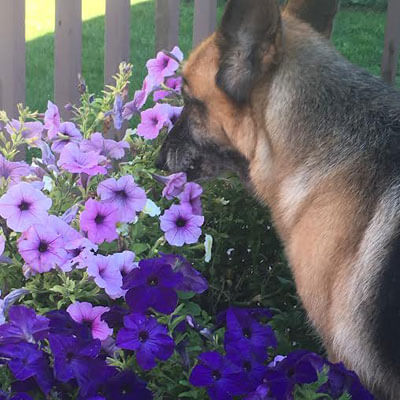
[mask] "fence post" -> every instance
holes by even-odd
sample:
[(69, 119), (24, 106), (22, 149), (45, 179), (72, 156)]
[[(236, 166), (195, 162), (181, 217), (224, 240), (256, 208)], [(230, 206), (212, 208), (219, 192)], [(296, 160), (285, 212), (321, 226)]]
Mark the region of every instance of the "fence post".
[(180, 0), (156, 0), (155, 9), (155, 23), (156, 29), (155, 46), (156, 52), (164, 49), (167, 50), (171, 50), (174, 46), (178, 45), (179, 33), (179, 12)]
[(82, 59), (82, 0), (56, 0), (56, 7), (55, 34), (55, 67), (54, 98), (56, 103), (59, 107), (61, 115), (66, 118), (70, 115), (64, 108), (64, 106), (69, 103), (75, 104), (79, 101), (78, 82), (78, 75), (81, 71)]
[(106, 0), (105, 36), (105, 54), (104, 79), (106, 84), (112, 84), (112, 77), (118, 70), (119, 64), (123, 61), (129, 62), (130, 58), (130, 22), (131, 18), (130, 0)]
[(384, 80), (390, 84), (394, 84), (397, 70), (400, 45), (400, 0), (389, 0), (387, 14), (387, 23), (385, 33), (385, 41), (382, 65), (382, 75)]
[(25, 86), (26, 78), (25, 55), (25, 0), (4, 0), (1, 2), (0, 23), (0, 52), (1, 56), (0, 69), (0, 109), (6, 111), (10, 117), (15, 117), (17, 112), (17, 103), (25, 103)]
[(197, 46), (199, 43), (215, 31), (216, 27), (217, 13), (217, 0), (195, 0), (194, 28), (193, 29), (193, 47)]

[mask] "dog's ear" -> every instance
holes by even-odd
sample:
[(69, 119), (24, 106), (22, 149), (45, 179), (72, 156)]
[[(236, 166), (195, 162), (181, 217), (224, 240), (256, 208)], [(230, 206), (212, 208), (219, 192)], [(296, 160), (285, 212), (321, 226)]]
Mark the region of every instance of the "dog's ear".
[(334, 19), (338, 9), (339, 0), (289, 0), (289, 1), (284, 11), (311, 25), (315, 30), (328, 38), (330, 38), (332, 32)]
[(229, 0), (217, 35), (218, 46), (220, 51), (220, 64), (216, 79), (219, 87), (230, 97), (240, 104), (246, 103), (249, 99), (252, 90), (258, 81), (279, 59), (281, 42), (281, 19), (279, 6), (276, 0)]

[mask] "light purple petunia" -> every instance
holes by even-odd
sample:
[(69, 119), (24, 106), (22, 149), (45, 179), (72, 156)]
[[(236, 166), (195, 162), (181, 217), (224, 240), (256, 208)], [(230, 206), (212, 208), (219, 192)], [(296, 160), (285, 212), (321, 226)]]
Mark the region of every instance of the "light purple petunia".
[(96, 244), (104, 243), (104, 241), (111, 242), (119, 237), (116, 229), (116, 225), (119, 219), (119, 212), (117, 207), (110, 203), (102, 203), (89, 198), (85, 204), (85, 209), (80, 216), (80, 224), (81, 230), (87, 233), (89, 240)]
[(48, 139), (52, 139), (56, 137), (59, 131), (61, 120), (59, 112), (58, 107), (50, 101), (48, 101), (48, 107), (45, 113), (44, 120), (44, 126), (48, 131)]
[(202, 215), (202, 211), (201, 196), (203, 192), (202, 188), (198, 183), (190, 182), (185, 185), (183, 192), (178, 196), (182, 204), (186, 204), (190, 206), (193, 214), (198, 215)]
[(61, 152), (66, 145), (70, 143), (74, 143), (78, 144), (82, 139), (82, 135), (73, 122), (63, 122), (60, 126), (58, 134), (53, 143), (51, 148), (53, 152), (57, 153), (61, 153)]
[(64, 264), (63, 269), (64, 271), (73, 268), (82, 269), (87, 267), (88, 259), (93, 256), (94, 252), (98, 251), (98, 246), (94, 244), (86, 238), (81, 237), (80, 239), (77, 239), (65, 244), (65, 249), (67, 252), (68, 257), (68, 261)]
[(105, 157), (101, 156), (97, 152), (93, 151), (84, 152), (74, 143), (70, 143), (65, 146), (61, 152), (60, 158), (57, 165), (67, 171), (73, 173), (83, 173), (89, 176), (93, 176), (99, 174), (107, 174), (107, 170), (104, 166), (100, 165), (106, 161)]
[(122, 98), (120, 94), (117, 94), (115, 98), (114, 103), (112, 114), (113, 121), (114, 123), (114, 128), (119, 131), (122, 127), (123, 121), (123, 103)]
[(167, 110), (169, 121), (168, 132), (171, 130), (179, 118), (182, 112), (183, 108), (184, 107), (172, 106), (167, 104), (164, 106), (168, 106)]
[(96, 255), (91, 257), (87, 259), (87, 271), (89, 276), (93, 277), (95, 282), (100, 288), (104, 289), (110, 298), (115, 299), (123, 296), (124, 292), (121, 287), (122, 287), (122, 276), (117, 265), (112, 261), (116, 261), (110, 256)]
[(165, 185), (162, 194), (167, 200), (171, 200), (175, 197), (179, 196), (183, 192), (187, 179), (186, 173), (181, 172), (167, 176), (162, 176), (155, 174), (153, 174), (154, 179), (161, 183)]
[(110, 256), (112, 258), (112, 262), (116, 265), (117, 265), (120, 272), (121, 272), (122, 276), (125, 276), (130, 273), (133, 269), (138, 268), (138, 264), (134, 262), (135, 258), (135, 253), (131, 251), (125, 251), (121, 253), (115, 253)]
[(147, 200), (145, 191), (135, 184), (133, 177), (129, 175), (126, 175), (117, 180), (113, 178), (108, 179), (100, 183), (98, 187), (97, 192), (103, 202), (111, 203), (118, 207), (119, 215), (119, 222), (130, 222), (134, 221), (137, 212), (142, 211), (145, 206)]
[(22, 232), (32, 225), (44, 220), (47, 216), (47, 210), (51, 207), (52, 203), (51, 199), (47, 198), (45, 195), (28, 183), (23, 182), (11, 187), (0, 199), (0, 216), (6, 219), (9, 228), (17, 232)]
[(141, 122), (137, 128), (137, 133), (138, 135), (147, 139), (154, 139), (158, 136), (160, 132), (165, 126), (170, 127), (170, 122), (168, 110), (169, 105), (165, 104), (156, 104), (156, 106), (151, 109), (147, 109), (141, 113)]
[(135, 115), (139, 113), (140, 109), (143, 107), (147, 100), (149, 94), (153, 89), (153, 88), (148, 77), (147, 76), (143, 82), (142, 89), (135, 92), (133, 100), (125, 104), (123, 109), (123, 113), (122, 115), (124, 119), (129, 120)]
[(164, 89), (156, 90), (154, 93), (153, 98), (154, 102), (156, 102), (170, 96), (175, 92), (175, 93), (180, 94), (181, 92), (183, 82), (183, 78), (179, 76), (177, 77), (172, 77), (167, 79), (165, 83), (165, 85), (169, 89)]
[(175, 58), (171, 57), (163, 52), (159, 52), (155, 58), (148, 61), (146, 65), (148, 70), (148, 75), (150, 80), (154, 86), (159, 85), (163, 83), (165, 78), (174, 75), (178, 69), (180, 65), (180, 63), (183, 59), (183, 55), (179, 48), (175, 47), (171, 53)]
[(101, 320), (101, 316), (106, 312), (110, 311), (109, 307), (97, 306), (95, 307), (91, 304), (87, 302), (80, 302), (78, 301), (68, 306), (67, 311), (73, 320), (77, 322), (82, 324), (89, 325), (91, 330), (92, 336), (94, 339), (98, 339), (102, 341), (108, 338), (114, 331), (108, 326), (106, 322)]
[(96, 152), (105, 157), (115, 159), (121, 159), (125, 154), (125, 149), (129, 149), (129, 144), (125, 141), (121, 141), (117, 142), (111, 139), (104, 139), (101, 133), (96, 132), (91, 135), (90, 139), (83, 140), (80, 146), (81, 150), (85, 152)]
[(0, 256), (4, 253), (5, 247), (5, 238), (3, 234), (1, 234), (0, 237)]
[(26, 176), (30, 174), (31, 172), (29, 165), (24, 162), (13, 162), (6, 160), (0, 153), (0, 177), (1, 177), (10, 182), (10, 184), (15, 184), (20, 182), (21, 178)]
[[(44, 128), (43, 124), (39, 121), (33, 121), (31, 122), (25, 122), (22, 128), (21, 134), (24, 139), (30, 139), (31, 146), (41, 139)], [(20, 132), (21, 128), (21, 122), (17, 120), (13, 119), (6, 126), (7, 132), (11, 135), (16, 131)]]
[(170, 209), (166, 210), (160, 218), (160, 226), (163, 232), (165, 232), (165, 238), (170, 245), (182, 247), (185, 244), (192, 244), (197, 242), (201, 234), (201, 227), (204, 222), (204, 217), (192, 214), (192, 209), (186, 205), (173, 205)]
[(63, 247), (63, 239), (51, 225), (47, 224), (48, 225), (35, 224), (23, 233), (18, 241), (18, 250), (24, 260), (30, 267), (32, 271), (40, 273), (49, 271), (57, 266), (61, 266), (64, 262), (66, 257), (66, 252)]

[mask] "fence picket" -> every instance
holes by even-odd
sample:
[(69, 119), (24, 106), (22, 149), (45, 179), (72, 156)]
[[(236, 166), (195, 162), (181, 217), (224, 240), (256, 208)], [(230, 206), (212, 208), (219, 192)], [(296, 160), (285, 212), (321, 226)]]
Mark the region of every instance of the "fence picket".
[(156, 0), (155, 15), (155, 23), (156, 29), (155, 46), (156, 52), (164, 49), (167, 50), (171, 50), (176, 45), (178, 45), (179, 33), (179, 12), (180, 0)]
[(385, 41), (382, 65), (382, 75), (384, 80), (391, 84), (394, 84), (398, 65), (398, 61), (400, 45), (400, 0), (389, 0), (387, 14), (387, 22), (385, 34)]
[(104, 79), (106, 84), (112, 83), (112, 77), (118, 70), (120, 62), (125, 61), (129, 62), (130, 56), (130, 23), (131, 19), (130, 6), (130, 0), (106, 0), (105, 38), (105, 67), (104, 69), (105, 75)]
[(0, 109), (6, 111), (11, 116), (16, 116), (17, 109), (16, 105), (21, 102), (25, 103), (25, 82), (26, 78), (25, 57), (25, 0), (4, 0), (1, 2), (0, 23), (0, 52), (1, 56), (0, 71)]
[(217, 0), (195, 0), (195, 12), (194, 16), (193, 39), (193, 47), (197, 46), (198, 44), (208, 36), (215, 31), (216, 26), (217, 14)]
[(81, 71), (82, 47), (82, 0), (56, 0), (56, 7), (55, 32), (55, 47), (54, 51), (55, 57), (55, 69), (54, 96), (56, 104), (59, 106), (61, 114), (65, 117), (68, 117), (68, 112), (63, 108), (66, 104), (71, 103), (75, 104), (79, 101), (78, 82), (78, 75)]

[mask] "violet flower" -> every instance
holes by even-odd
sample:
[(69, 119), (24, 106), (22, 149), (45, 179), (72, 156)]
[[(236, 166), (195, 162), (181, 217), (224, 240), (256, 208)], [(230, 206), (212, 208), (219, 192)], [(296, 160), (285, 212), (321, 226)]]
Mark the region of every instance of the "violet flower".
[(202, 211), (201, 196), (203, 192), (202, 188), (199, 184), (192, 182), (188, 182), (184, 187), (183, 192), (178, 195), (179, 201), (180, 199), (181, 204), (185, 204), (190, 206), (193, 214), (198, 215), (202, 215)]
[(7, 181), (9, 181), (11, 185), (15, 184), (21, 181), (21, 178), (26, 176), (30, 174), (31, 172), (30, 166), (24, 162), (11, 162), (7, 160), (0, 154), (0, 177), (4, 178)]
[(72, 143), (78, 144), (82, 139), (82, 135), (73, 122), (63, 122), (60, 126), (58, 134), (53, 143), (51, 148), (54, 153), (60, 153), (67, 144)]
[(6, 126), (7, 132), (11, 135), (15, 133), (15, 131), (19, 132), (20, 130), (23, 138), (25, 139), (29, 139), (30, 145), (33, 145), (41, 139), (44, 128), (43, 124), (39, 121), (25, 122), (23, 126), (21, 131), (21, 122), (17, 120), (13, 119)]
[(73, 320), (79, 323), (89, 325), (91, 329), (92, 335), (94, 339), (98, 339), (102, 341), (108, 338), (114, 331), (108, 327), (107, 323), (101, 320), (101, 317), (104, 313), (109, 311), (109, 307), (105, 307), (99, 306), (93, 307), (93, 305), (87, 302), (80, 302), (76, 301), (67, 308), (67, 312), (69, 313)]
[(112, 262), (116, 265), (117, 265), (120, 272), (123, 277), (129, 274), (133, 269), (138, 268), (138, 264), (134, 262), (135, 258), (135, 254), (131, 251), (125, 251), (121, 253), (115, 253), (110, 256), (112, 258)]
[(110, 203), (101, 203), (92, 199), (88, 199), (85, 204), (85, 209), (80, 216), (80, 224), (81, 230), (87, 233), (89, 240), (96, 244), (104, 243), (104, 241), (111, 242), (118, 238), (118, 234), (116, 229), (116, 225), (119, 219), (119, 212), (117, 207)]
[(130, 120), (134, 115), (139, 114), (140, 109), (143, 107), (147, 100), (149, 94), (153, 89), (153, 88), (148, 77), (147, 76), (143, 82), (142, 89), (135, 92), (133, 100), (125, 104), (123, 110), (123, 115), (122, 113), (124, 119)]
[(201, 227), (204, 222), (204, 218), (205, 217), (193, 214), (191, 208), (185, 205), (173, 205), (170, 209), (166, 210), (160, 218), (160, 226), (165, 235), (167, 242), (171, 245), (180, 247), (185, 244), (192, 244), (197, 242), (201, 234)]
[(162, 196), (166, 198), (167, 200), (171, 200), (181, 194), (183, 191), (187, 181), (186, 173), (180, 172), (181, 173), (176, 173), (168, 176), (164, 176), (153, 174), (153, 178), (157, 181), (165, 185), (165, 186), (162, 192)]
[(86, 139), (82, 141), (80, 147), (82, 151), (87, 152), (91, 152), (93, 151), (98, 153), (102, 156), (113, 159), (121, 159), (125, 153), (125, 149), (129, 149), (129, 144), (125, 141), (121, 141), (117, 142), (113, 140), (109, 139), (104, 139), (101, 133), (96, 132), (91, 135), (90, 139)]
[(114, 103), (112, 114), (114, 125), (115, 130), (119, 130), (122, 128), (123, 120), (123, 114), (122, 116), (123, 109), (123, 105), (122, 98), (120, 94), (117, 94), (115, 98)]
[(130, 314), (124, 318), (124, 327), (118, 332), (116, 344), (121, 348), (135, 351), (138, 364), (145, 370), (150, 370), (156, 366), (156, 358), (164, 361), (171, 357), (174, 350), (174, 341), (168, 334), (166, 326), (159, 324), (155, 318), (151, 317), (147, 317), (141, 314)]
[(141, 113), (141, 122), (137, 128), (137, 134), (140, 136), (150, 140), (155, 139), (163, 128), (170, 125), (170, 121), (168, 111), (168, 105), (164, 104), (156, 104), (156, 106), (151, 109), (147, 109)]
[(59, 112), (58, 107), (50, 101), (48, 101), (48, 107), (45, 113), (44, 120), (44, 126), (48, 131), (48, 138), (50, 139), (54, 139), (57, 135), (59, 131), (61, 123), (61, 120)]
[(99, 174), (106, 174), (107, 172), (106, 168), (100, 164), (105, 162), (106, 158), (93, 151), (85, 152), (81, 151), (79, 147), (74, 143), (69, 143), (62, 149), (59, 160), (57, 164), (59, 167), (72, 173), (86, 174), (89, 176), (93, 176)]
[(7, 222), (7, 226), (11, 229), (17, 232), (22, 232), (35, 223), (39, 222), (47, 217), (47, 210), (51, 207), (52, 201), (39, 191), (27, 183), (23, 182), (11, 187), (0, 199), (0, 213), (1, 217), (5, 218)]
[(136, 215), (136, 213), (142, 211), (145, 206), (147, 198), (144, 190), (135, 184), (133, 177), (129, 175), (125, 175), (117, 180), (113, 178), (108, 179), (100, 183), (97, 189), (97, 192), (103, 202), (112, 204), (117, 206), (119, 214), (118, 222), (134, 222)]

